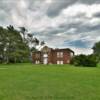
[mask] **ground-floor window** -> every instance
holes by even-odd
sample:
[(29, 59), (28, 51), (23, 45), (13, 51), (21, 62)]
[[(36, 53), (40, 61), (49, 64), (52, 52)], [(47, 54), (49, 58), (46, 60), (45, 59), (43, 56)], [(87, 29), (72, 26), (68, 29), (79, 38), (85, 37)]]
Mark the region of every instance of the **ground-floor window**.
[(57, 64), (63, 64), (63, 61), (57, 61)]
[(68, 65), (70, 62), (70, 60), (67, 60)]
[(35, 60), (37, 61), (34, 63), (39, 64), (40, 64), (40, 61), (39, 60)]
[(61, 61), (61, 64), (63, 64), (63, 61)]
[(60, 61), (57, 61), (57, 64), (60, 64)]

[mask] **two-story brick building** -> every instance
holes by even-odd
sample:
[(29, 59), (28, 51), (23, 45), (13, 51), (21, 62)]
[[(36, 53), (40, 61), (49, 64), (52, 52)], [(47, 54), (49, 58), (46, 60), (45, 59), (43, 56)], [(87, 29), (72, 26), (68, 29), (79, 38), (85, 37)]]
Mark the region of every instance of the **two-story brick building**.
[(71, 49), (67, 48), (63, 49), (53, 49), (46, 46), (44, 47), (43, 47), (41, 51), (39, 51), (33, 52), (32, 57), (34, 65), (35, 64), (69, 64), (71, 60), (74, 55), (74, 53)]

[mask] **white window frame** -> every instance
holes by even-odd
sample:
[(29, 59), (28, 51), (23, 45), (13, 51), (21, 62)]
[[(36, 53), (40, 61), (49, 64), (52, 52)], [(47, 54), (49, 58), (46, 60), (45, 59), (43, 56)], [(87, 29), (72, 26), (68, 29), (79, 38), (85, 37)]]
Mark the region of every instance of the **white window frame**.
[(63, 65), (63, 61), (60, 61), (60, 64)]
[(67, 60), (68, 65), (70, 62), (70, 60)]
[(60, 63), (60, 61), (58, 59), (57, 62), (58, 66)]
[(70, 55), (72, 57), (75, 55), (71, 52)]
[(63, 52), (60, 52), (60, 57), (63, 57)]
[(63, 58), (63, 52), (57, 52), (57, 57), (59, 58)]
[(64, 62), (62, 61), (57, 60), (57, 64), (59, 65), (63, 65)]
[(61, 53), (57, 52), (57, 56), (59, 59), (60, 55), (60, 54)]
[(36, 59), (35, 64), (40, 64), (40, 62), (41, 61), (37, 60)]

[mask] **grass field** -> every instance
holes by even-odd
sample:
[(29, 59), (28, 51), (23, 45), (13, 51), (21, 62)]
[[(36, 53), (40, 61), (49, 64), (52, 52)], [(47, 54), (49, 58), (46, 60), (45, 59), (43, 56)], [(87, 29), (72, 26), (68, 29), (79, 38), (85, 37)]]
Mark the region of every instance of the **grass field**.
[(14, 65), (0, 65), (0, 100), (100, 100), (100, 67), (94, 68), (90, 68), (86, 67), (86, 68), (79, 67), (75, 67), (68, 65), (45, 65), (41, 65), (23, 64), (16, 64)]

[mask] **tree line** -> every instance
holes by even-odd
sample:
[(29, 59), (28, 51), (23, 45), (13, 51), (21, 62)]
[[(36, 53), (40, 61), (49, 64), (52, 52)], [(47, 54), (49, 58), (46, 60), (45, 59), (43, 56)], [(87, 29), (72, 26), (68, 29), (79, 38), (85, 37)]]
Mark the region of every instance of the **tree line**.
[[(19, 30), (14, 28), (12, 25), (10, 25), (5, 28), (1, 26), (0, 27), (0, 63), (19, 63), (28, 62), (32, 60), (32, 53), (33, 51), (37, 51), (36, 47), (38, 46), (40, 47), (45, 45), (45, 42), (43, 41), (41, 41), (34, 36), (34, 34), (28, 32), (28, 30), (24, 27), (19, 27)], [(71, 64), (75, 65), (76, 66), (91, 66), (95, 67), (100, 61), (100, 41), (96, 43), (95, 43), (92, 49), (93, 49), (93, 54), (89, 55), (78, 55), (74, 56), (71, 62)]]
[(31, 57), (32, 51), (36, 51), (36, 49), (37, 51), (36, 46), (42, 46), (46, 43), (43, 41), (39, 41), (39, 39), (37, 39), (34, 35), (34, 34), (28, 32), (26, 28), (24, 27), (19, 27), (19, 30), (15, 29), (12, 25), (10, 25), (5, 28), (1, 26), (0, 27), (0, 63), (10, 63), (25, 62), (30, 61)]
[(91, 55), (84, 55), (82, 54), (74, 56), (74, 57), (71, 62), (71, 64), (75, 65), (76, 66), (85, 66), (92, 67), (96, 67), (99, 62), (100, 64), (100, 41), (96, 43), (95, 43), (93, 47), (92, 46), (93, 52)]

